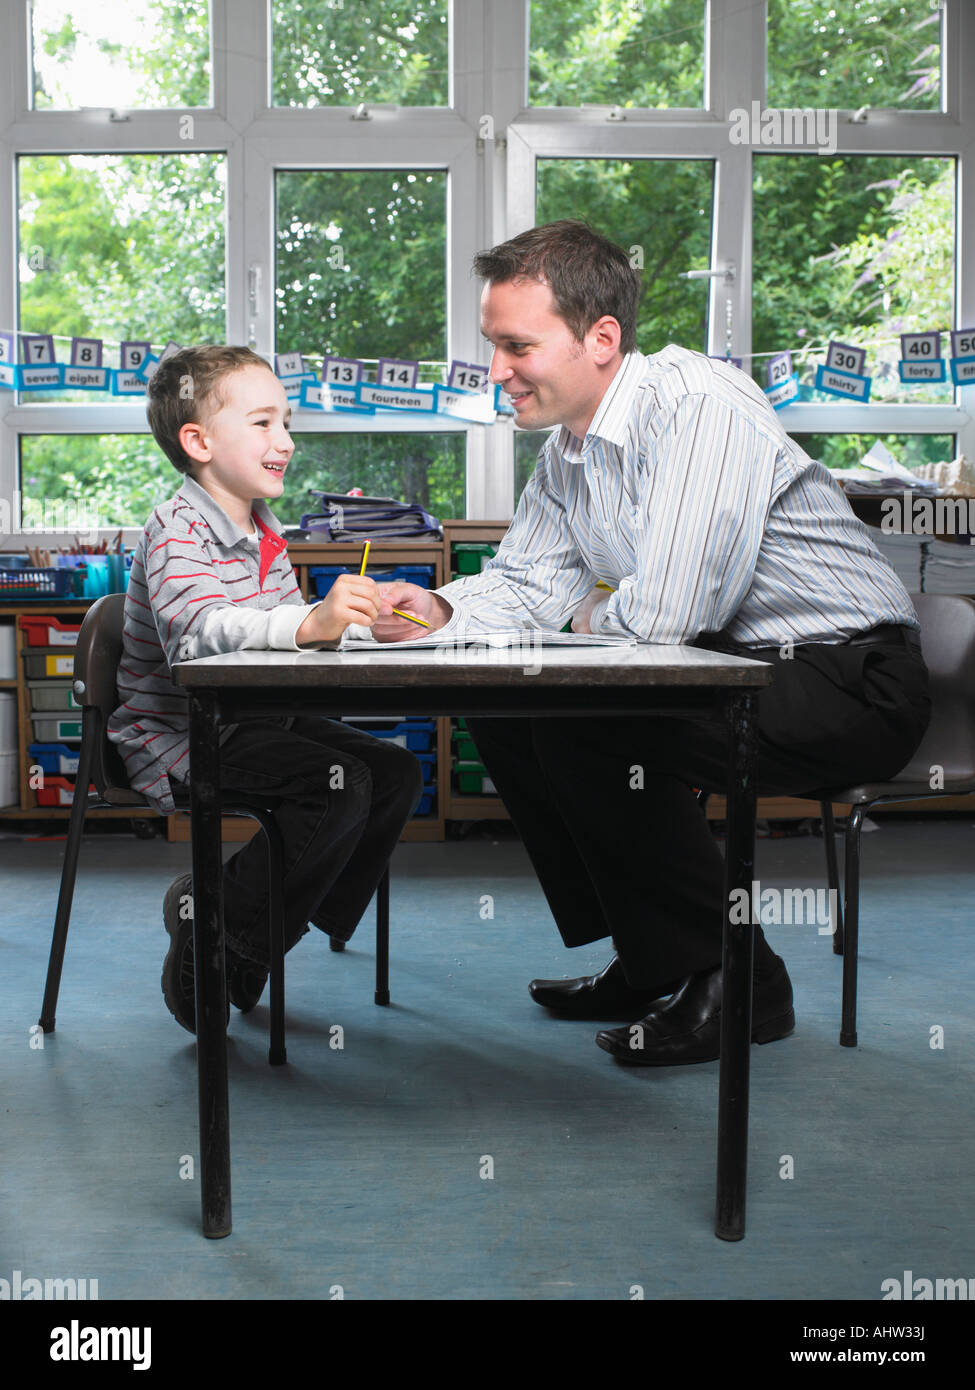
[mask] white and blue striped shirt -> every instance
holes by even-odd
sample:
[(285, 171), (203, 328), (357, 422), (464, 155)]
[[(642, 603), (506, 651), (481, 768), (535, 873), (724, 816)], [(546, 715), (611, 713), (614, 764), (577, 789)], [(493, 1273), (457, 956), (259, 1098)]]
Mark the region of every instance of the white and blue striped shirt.
[(582, 442), (563, 426), (547, 439), (498, 553), (479, 575), (459, 579), (438, 590), (455, 609), (442, 634), (529, 625), (556, 631), (564, 626), (599, 579), (616, 590), (592, 612), (591, 630), (665, 644), (691, 643), (702, 633), (724, 631), (739, 644), (757, 647), (816, 642), (835, 643), (888, 622), (920, 627), (909, 596), (828, 472), (788, 437), (763, 393), (744, 372), (673, 344), (648, 358), (635, 352), (624, 357)]

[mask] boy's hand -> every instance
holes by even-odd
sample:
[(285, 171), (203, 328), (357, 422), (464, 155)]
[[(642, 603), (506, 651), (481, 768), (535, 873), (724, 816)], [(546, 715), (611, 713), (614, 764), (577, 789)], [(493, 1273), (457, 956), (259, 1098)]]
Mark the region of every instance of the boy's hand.
[[(373, 636), (377, 641), (389, 643), (407, 640), (428, 634), (444, 626), (451, 616), (453, 610), (447, 601), (429, 590), (407, 582), (397, 581), (378, 585), (383, 605), (382, 612), (373, 626)], [(429, 625), (425, 627), (392, 613), (394, 608), (422, 619)]]
[(594, 587), (575, 611), (571, 621), (571, 629), (574, 633), (587, 634), (591, 633), (590, 620), (594, 610), (612, 595), (604, 588)]
[[(310, 645), (338, 640), (350, 624), (372, 626), (381, 615), (391, 615), (391, 605), (382, 597), (375, 581), (368, 577), (351, 574), (343, 574), (338, 576), (326, 596), (303, 621), (296, 632), (296, 642), (300, 645)], [(393, 619), (398, 623), (403, 622), (405, 626), (415, 626), (400, 619)]]

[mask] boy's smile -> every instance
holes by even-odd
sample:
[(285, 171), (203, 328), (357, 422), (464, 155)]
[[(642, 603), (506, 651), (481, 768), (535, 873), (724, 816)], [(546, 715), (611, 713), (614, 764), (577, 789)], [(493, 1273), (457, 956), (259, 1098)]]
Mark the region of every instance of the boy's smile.
[(184, 448), (194, 461), (194, 477), (237, 524), (250, 531), (251, 503), (257, 499), (273, 500), (282, 494), (285, 473), (295, 447), (288, 430), (292, 413), (284, 389), (272, 370), (250, 365), (228, 374), (221, 383), (222, 405), (205, 422), (185, 425), (180, 433)]

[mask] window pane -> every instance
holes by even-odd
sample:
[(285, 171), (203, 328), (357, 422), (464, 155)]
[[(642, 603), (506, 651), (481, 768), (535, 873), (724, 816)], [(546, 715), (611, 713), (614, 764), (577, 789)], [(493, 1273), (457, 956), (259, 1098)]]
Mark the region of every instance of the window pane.
[(297, 524), (302, 513), (312, 510), (307, 489), (344, 493), (357, 486), (367, 496), (391, 497), (406, 502), (416, 502), (440, 520), (466, 516), (466, 436), (462, 433), (402, 433), (295, 433), (296, 451), (288, 470), (288, 491), (275, 509), (277, 515), (288, 524)]
[(349, 171), (290, 171), (277, 174), (276, 351), (373, 359), (383, 356), (442, 363), (446, 354), (446, 174), (437, 171), (357, 170)]
[(449, 102), (448, 69), (448, 0), (378, 0), (373, 6), (354, 0), (273, 0), (273, 106), (356, 105), (360, 103), (386, 103), (407, 106), (446, 106)]
[[(953, 324), (955, 233), (955, 169), (953, 160), (915, 157), (841, 157), (756, 155), (754, 160), (753, 247), (753, 352), (766, 355), (791, 349), (803, 399), (835, 400), (812, 390), (816, 366), (824, 361), (830, 339), (867, 348), (865, 374), (873, 378), (870, 400), (949, 403), (954, 397), (950, 376), (946, 384), (907, 386), (899, 381), (900, 333), (945, 330)], [(754, 361), (755, 377), (765, 384), (763, 360)], [(945, 337), (942, 350), (950, 354), (950, 341)]]
[(802, 434), (790, 432), (790, 436), (810, 456), (832, 469), (838, 470), (859, 467), (861, 459), (878, 440), (887, 447), (894, 458), (905, 467), (913, 469), (928, 463), (948, 462), (954, 459), (956, 450), (954, 435), (915, 435)]
[(941, 12), (927, 0), (768, 0), (768, 106), (856, 109), (860, 107), (941, 110)]
[(70, 0), (31, 0), (32, 55), (32, 103), (36, 109), (207, 107), (211, 105), (209, 7), (206, 0), (107, 0), (94, 4)]
[[(20, 479), (23, 525), (40, 529), (65, 528), (65, 549), (73, 543), (73, 532), (84, 528), (134, 526), (142, 528), (154, 507), (175, 493), (182, 478), (149, 435), (23, 435), (20, 442)], [(64, 522), (57, 519), (63, 510)]]
[(641, 108), (701, 108), (704, 103), (705, 0), (625, 0), (610, 6), (598, 0), (532, 0), (530, 8), (529, 104), (552, 107), (604, 104)]
[[(149, 435), (94, 435), (78, 436), (24, 435), (21, 439), (20, 482), (23, 524), (36, 529), (63, 529), (68, 547), (76, 530), (100, 527), (143, 526), (153, 507), (176, 493), (182, 478)], [(462, 433), (337, 434), (295, 433), (296, 451), (288, 472), (288, 490), (274, 505), (274, 512), (285, 525), (297, 525), (301, 515), (311, 509), (308, 488), (342, 493), (359, 486), (366, 495), (390, 496), (421, 505), (440, 519), (465, 517), (466, 436)]]
[(680, 279), (682, 271), (709, 268), (712, 218), (713, 162), (688, 160), (539, 159), (535, 221), (538, 225), (562, 218), (579, 217), (628, 251), (632, 263), (642, 269), (644, 288), (638, 318), (637, 336), (639, 350), (649, 354), (671, 342), (706, 352), (709, 282)]
[[(103, 365), (119, 367), (118, 343), (123, 340), (147, 340), (160, 347), (172, 338), (181, 343), (225, 342), (224, 229), (225, 157), (218, 154), (115, 156), (25, 156), (18, 159), (20, 259), (20, 332), (55, 334), (57, 361), (68, 361), (71, 335), (104, 339)], [(74, 399), (103, 404), (120, 400), (109, 393), (79, 392), (24, 393), (27, 400)]]

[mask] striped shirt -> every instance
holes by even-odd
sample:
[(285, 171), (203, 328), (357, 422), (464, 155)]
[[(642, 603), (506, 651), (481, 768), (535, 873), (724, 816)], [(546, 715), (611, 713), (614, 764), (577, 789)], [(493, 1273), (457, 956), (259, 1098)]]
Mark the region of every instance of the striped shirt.
[(559, 630), (600, 579), (617, 591), (595, 606), (590, 630), (665, 644), (690, 643), (703, 633), (722, 631), (746, 647), (841, 641), (886, 622), (920, 627), (909, 596), (830, 474), (788, 437), (762, 391), (744, 372), (673, 344), (651, 356), (627, 354), (606, 392), (583, 441), (562, 426), (547, 438), (500, 549), (479, 575), (459, 579), (438, 590), (455, 609), (442, 634), (525, 626)]
[(257, 534), (249, 538), (197, 482), (187, 476), (175, 496), (152, 512), (135, 552), (124, 608), (123, 651), (116, 680), (120, 704), (108, 722), (107, 736), (122, 753), (131, 785), (165, 813), (175, 809), (170, 778), (184, 783), (189, 777), (188, 702), (186, 694), (172, 682), (171, 664), (179, 661), (245, 649), (301, 650), (294, 638), (298, 628), (315, 606), (303, 601), (278, 522), (263, 500), (252, 505)]

